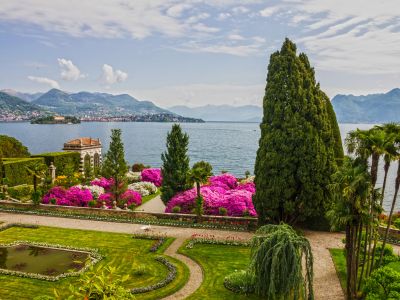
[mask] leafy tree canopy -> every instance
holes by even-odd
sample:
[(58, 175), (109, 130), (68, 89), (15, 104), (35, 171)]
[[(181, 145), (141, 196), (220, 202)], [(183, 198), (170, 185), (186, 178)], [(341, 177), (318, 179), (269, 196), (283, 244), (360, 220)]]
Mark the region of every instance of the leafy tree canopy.
[(5, 135), (0, 135), (0, 152), (4, 158), (21, 157), (30, 157), (30, 154), (27, 147), (25, 146), (18, 140), (16, 138)]

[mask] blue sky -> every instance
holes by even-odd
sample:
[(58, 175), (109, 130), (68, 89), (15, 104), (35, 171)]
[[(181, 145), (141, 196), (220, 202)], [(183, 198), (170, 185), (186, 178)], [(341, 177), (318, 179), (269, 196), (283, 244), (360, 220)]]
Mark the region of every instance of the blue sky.
[(184, 104), (190, 106), (198, 106), (206, 104), (261, 105), (269, 55), (278, 48), (286, 36), (296, 42), (299, 50), (307, 53), (316, 70), (316, 75), (322, 87), (331, 97), (338, 93), (362, 94), (387, 91), (400, 85), (400, 6), (397, 0), (375, 1), (353, 0), (283, 0), (279, 1), (193, 0), (124, 0), (1, 0), (0, 5), (0, 61), (2, 68), (0, 75), (0, 87), (29, 92), (44, 91), (54, 87), (70, 92), (85, 90), (115, 93), (127, 93), (142, 100), (150, 100), (163, 107)]

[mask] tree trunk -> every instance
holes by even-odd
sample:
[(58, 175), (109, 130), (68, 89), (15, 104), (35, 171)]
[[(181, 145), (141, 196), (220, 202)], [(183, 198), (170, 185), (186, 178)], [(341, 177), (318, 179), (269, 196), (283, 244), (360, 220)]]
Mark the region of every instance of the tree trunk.
[(395, 192), (393, 198), (387, 226), (385, 232), (384, 239), (383, 237), (382, 250), (380, 256), (378, 267), (381, 265), (383, 258), (384, 252), (384, 248), (386, 244), (390, 227), (391, 226), (392, 218), (394, 210), (400, 185), (400, 161), (398, 161), (398, 166), (396, 179), (395, 184)]
[(386, 161), (384, 167), (384, 177), (382, 189), (382, 197), (380, 203), (380, 204), (382, 207), (384, 196), (387, 180), (387, 177), (390, 166), (390, 160), (388, 161)]
[(37, 188), (37, 176), (35, 175), (33, 175), (33, 183), (34, 191), (36, 194)]

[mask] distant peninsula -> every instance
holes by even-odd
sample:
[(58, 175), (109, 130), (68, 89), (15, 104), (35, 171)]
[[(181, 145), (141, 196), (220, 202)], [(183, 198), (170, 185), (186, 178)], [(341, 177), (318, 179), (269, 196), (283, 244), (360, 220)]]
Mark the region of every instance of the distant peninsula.
[(81, 123), (81, 120), (79, 118), (71, 116), (46, 116), (44, 117), (36, 118), (32, 120), (31, 119), (31, 124), (77, 124)]

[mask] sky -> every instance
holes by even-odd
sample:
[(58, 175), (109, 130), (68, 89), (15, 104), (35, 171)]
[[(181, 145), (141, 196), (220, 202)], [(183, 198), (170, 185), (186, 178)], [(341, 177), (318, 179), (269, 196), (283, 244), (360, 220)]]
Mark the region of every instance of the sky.
[(140, 100), (149, 100), (163, 107), (170, 107), (176, 105), (199, 106), (208, 104), (261, 105), (264, 92), (269, 55), (280, 48), (286, 36), (296, 43), (298, 50), (308, 55), (323, 90), (331, 97), (337, 94), (352, 94), (356, 95), (388, 91), (400, 86), (400, 5), (398, 0), (241, 0), (56, 0), (0, 0), (0, 89), (9, 88), (24, 92), (44, 92), (54, 87), (69, 92), (87, 91), (106, 92), (114, 94), (127, 93)]

